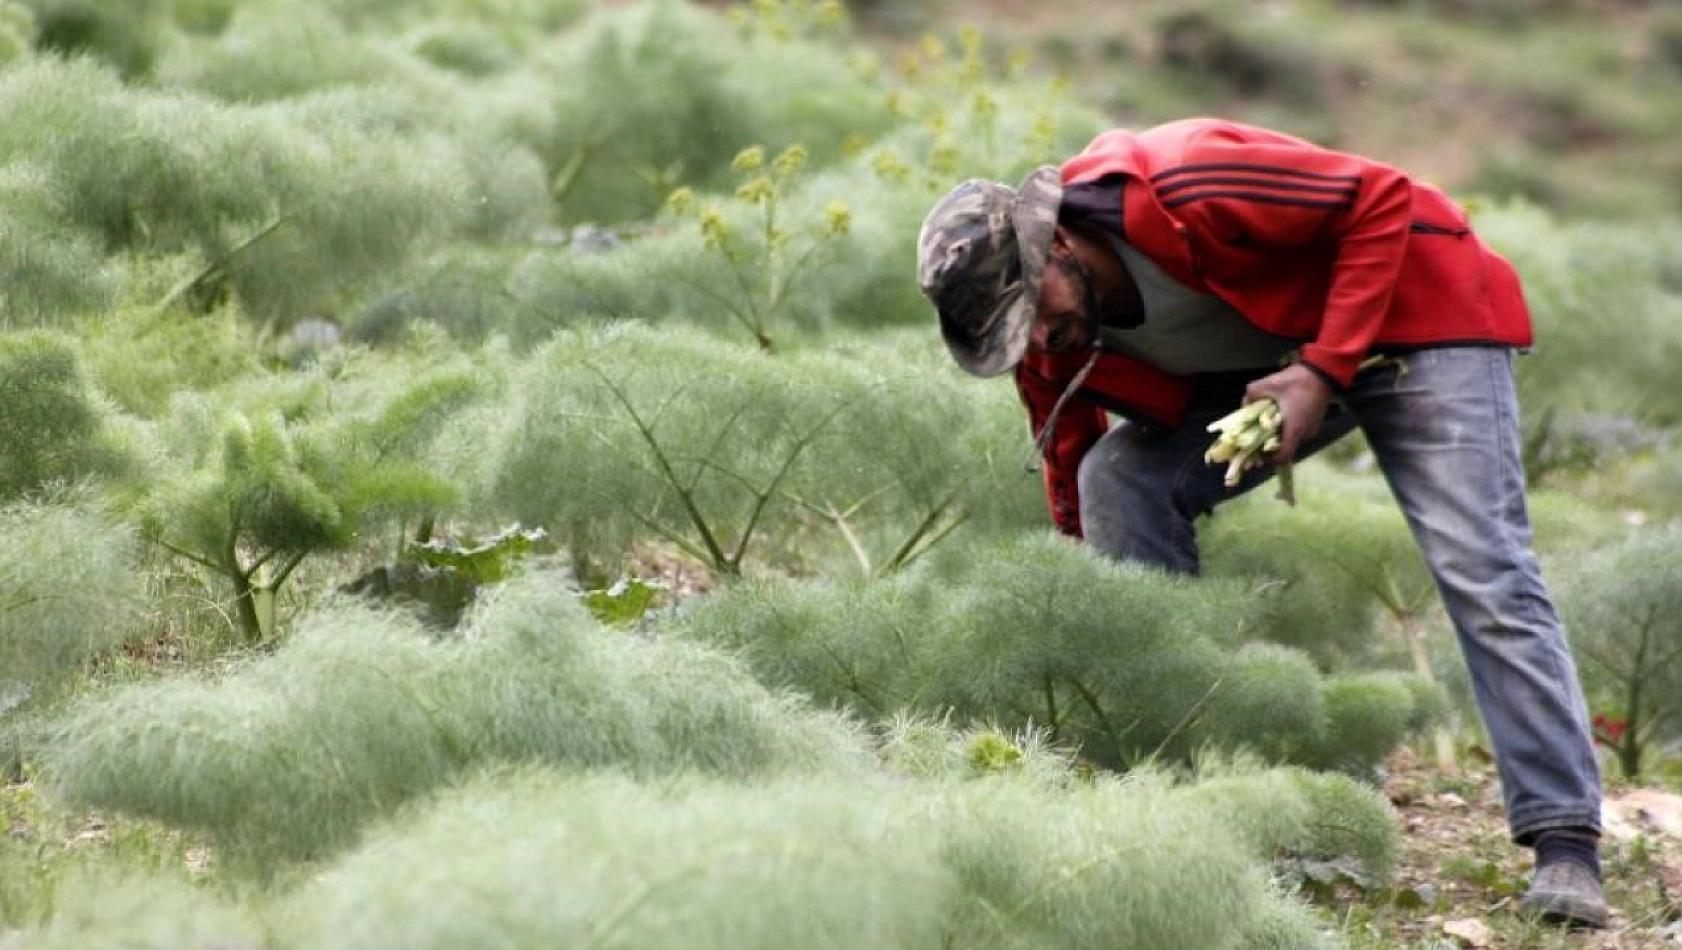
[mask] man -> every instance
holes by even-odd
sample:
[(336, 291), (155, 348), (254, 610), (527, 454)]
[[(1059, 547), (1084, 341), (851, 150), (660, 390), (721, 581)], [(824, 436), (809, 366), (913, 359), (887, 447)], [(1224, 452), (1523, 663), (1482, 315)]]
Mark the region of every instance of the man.
[[(1272, 476), (1275, 463), (1302, 458), (1360, 426), (1414, 534), (1456, 629), (1496, 756), (1512, 838), (1536, 850), (1537, 868), (1523, 906), (1549, 919), (1577, 926), (1604, 927), (1607, 917), (1598, 858), (1600, 783), (1582, 692), (1529, 539), (1512, 368), (1513, 351), (1532, 342), (1529, 316), (1514, 269), (1473, 234), (1465, 214), (1439, 191), (1379, 162), (1233, 122), (1193, 118), (1145, 130), (1104, 133), (1060, 168), (1042, 167), (1016, 188), (973, 179), (952, 190), (929, 213), (919, 239), (919, 284), (936, 306), (946, 344), (962, 368), (981, 377), (1013, 371), (1040, 449), (1052, 515), (1060, 529), (1111, 555), (1190, 574), (1199, 571), (1194, 518)], [(1283, 418), (1281, 443), (1266, 464), (1229, 489), (1223, 467), (1204, 464), (1208, 423), (1246, 401), (1276, 399)]]

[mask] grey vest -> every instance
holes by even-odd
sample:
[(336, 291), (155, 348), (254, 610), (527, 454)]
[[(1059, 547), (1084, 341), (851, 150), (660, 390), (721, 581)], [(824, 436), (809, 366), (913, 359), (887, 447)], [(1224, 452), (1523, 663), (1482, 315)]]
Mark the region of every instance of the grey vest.
[(1177, 375), (1280, 367), (1282, 359), (1299, 344), (1257, 328), (1227, 303), (1214, 295), (1197, 292), (1174, 280), (1140, 252), (1113, 234), (1109, 239), (1133, 277), (1142, 298), (1145, 321), (1133, 328), (1099, 327), (1099, 337), (1104, 347)]

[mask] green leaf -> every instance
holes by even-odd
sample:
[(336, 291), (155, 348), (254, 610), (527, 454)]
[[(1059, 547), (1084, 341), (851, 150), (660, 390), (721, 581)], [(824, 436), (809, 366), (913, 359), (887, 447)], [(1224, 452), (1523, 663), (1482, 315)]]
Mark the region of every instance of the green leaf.
[(585, 592), (584, 599), (587, 607), (596, 618), (608, 625), (623, 626), (633, 624), (644, 617), (656, 604), (666, 586), (658, 581), (635, 578), (622, 578), (609, 587)]
[(1349, 887), (1363, 893), (1369, 892), (1374, 884), (1372, 877), (1356, 857), (1341, 856), (1328, 860), (1305, 858), (1287, 858), (1275, 862), (1275, 877), (1292, 889), (1299, 890), (1312, 897), (1326, 899), (1333, 898), (1341, 887)]
[(411, 543), (405, 550), (410, 559), (428, 566), (456, 571), (477, 586), (495, 584), (507, 579), (548, 535), (542, 528), (525, 529), (516, 524), (478, 545), (467, 547), (454, 538), (444, 538), (421, 544)]

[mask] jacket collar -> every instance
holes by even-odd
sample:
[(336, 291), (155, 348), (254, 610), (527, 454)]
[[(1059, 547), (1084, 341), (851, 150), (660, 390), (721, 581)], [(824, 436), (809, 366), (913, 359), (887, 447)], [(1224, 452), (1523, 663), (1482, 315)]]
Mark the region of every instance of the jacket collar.
[(1154, 171), (1149, 153), (1135, 135), (1125, 130), (1114, 130), (1100, 135), (1083, 151), (1063, 164), (1061, 169), (1064, 185), (1094, 181), (1112, 174), (1126, 176), (1122, 193), (1124, 237), (1130, 244), (1148, 256), (1179, 282), (1197, 289), (1204, 289), (1183, 224), (1163, 208), (1148, 178)]

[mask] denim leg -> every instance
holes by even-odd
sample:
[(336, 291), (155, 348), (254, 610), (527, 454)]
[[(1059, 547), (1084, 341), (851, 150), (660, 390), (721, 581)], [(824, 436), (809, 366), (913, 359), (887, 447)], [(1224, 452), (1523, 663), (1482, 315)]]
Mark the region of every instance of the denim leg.
[(1549, 597), (1533, 550), (1526, 506), (1511, 350), (1491, 347), (1457, 347), (1418, 351), (1405, 358), (1407, 370), (1365, 374), (1342, 399), (1358, 420), (1432, 573), (1459, 640), (1501, 776), (1509, 827), (1516, 842), (1527, 843), (1538, 831), (1565, 826), (1600, 827), (1600, 775), (1592, 745), (1585, 702), (1559, 618)]
[[(1178, 573), (1197, 574), (1201, 565), (1193, 521), (1221, 502), (1254, 489), (1273, 477), (1271, 465), (1251, 472), (1232, 489), (1224, 486), (1225, 465), (1207, 465), (1203, 455), (1215, 437), (1206, 431), (1206, 425), (1239, 407), (1235, 405), (1218, 408), (1191, 410), (1182, 424), (1171, 430), (1149, 429), (1124, 422), (1111, 429), (1083, 458), (1078, 471), (1082, 529), (1087, 542), (1098, 551), (1118, 559), (1138, 561)], [(1318, 433), (1297, 452), (1304, 459), (1352, 431), (1356, 421), (1340, 411), (1329, 414)]]

